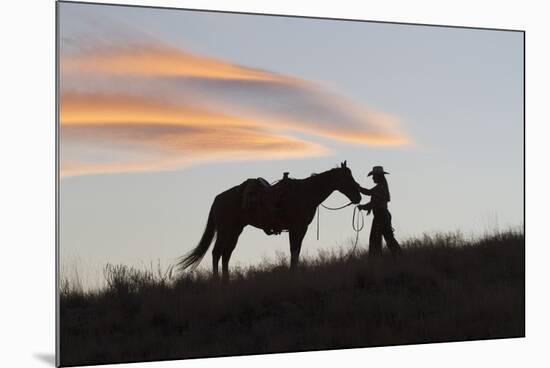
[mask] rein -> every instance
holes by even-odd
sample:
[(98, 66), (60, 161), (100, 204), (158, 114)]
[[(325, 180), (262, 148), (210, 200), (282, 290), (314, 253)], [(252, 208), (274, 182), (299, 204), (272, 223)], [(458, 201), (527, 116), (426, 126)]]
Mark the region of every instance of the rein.
[(347, 207), (353, 204), (351, 203), (353, 202), (349, 202), (348, 204), (338, 207), (331, 207), (325, 206), (325, 205), (321, 203), (320, 205), (324, 208), (330, 210), (339, 210)]
[[(356, 234), (356, 236), (352, 250), (349, 252), (348, 257), (349, 257), (355, 252), (358, 242), (359, 238), (359, 234), (364, 227), (365, 222), (363, 213), (358, 209), (358, 204), (354, 208), (352, 218), (352, 228)], [(353, 204), (351, 201), (347, 204), (339, 207), (329, 207), (321, 203), (320, 206), (328, 210), (333, 210), (333, 211), (342, 209), (347, 207)], [(318, 206), (317, 211), (317, 240), (319, 240), (320, 216), (320, 209)], [(358, 211), (361, 216), (355, 216)]]

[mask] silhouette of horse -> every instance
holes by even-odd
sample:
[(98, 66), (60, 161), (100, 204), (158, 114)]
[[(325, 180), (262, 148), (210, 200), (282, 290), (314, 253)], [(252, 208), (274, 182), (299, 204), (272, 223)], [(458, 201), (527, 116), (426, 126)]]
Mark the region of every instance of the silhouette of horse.
[[(178, 263), (178, 267), (182, 271), (189, 267), (196, 267), (205, 255), (215, 236), (216, 239), (212, 253), (213, 278), (218, 279), (218, 265), (220, 257), (222, 258), (222, 277), (224, 282), (229, 280), (228, 264), (239, 237), (244, 227), (250, 225), (262, 229), (268, 234), (272, 234), (273, 223), (269, 224), (265, 220), (265, 213), (256, 213), (246, 210), (244, 205), (247, 186), (252, 178), (241, 184), (223, 192), (216, 196), (210, 210), (206, 227), (197, 247), (181, 258)], [(293, 269), (297, 266), (303, 239), (306, 233), (308, 226), (314, 218), (317, 207), (334, 191), (338, 191), (345, 195), (352, 203), (359, 203), (361, 199), (358, 183), (354, 179), (345, 161), (338, 167), (319, 174), (315, 174), (305, 179), (283, 179), (288, 182), (280, 185), (286, 185), (285, 198), (281, 205), (284, 215), (278, 221), (279, 231), (288, 229), (291, 255), (290, 268)], [(266, 207), (262, 211), (269, 211)]]

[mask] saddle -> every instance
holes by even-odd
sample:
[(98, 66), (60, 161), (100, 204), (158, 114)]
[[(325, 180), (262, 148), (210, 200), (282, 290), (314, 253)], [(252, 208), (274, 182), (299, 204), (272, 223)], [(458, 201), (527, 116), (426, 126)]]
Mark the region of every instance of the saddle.
[(254, 224), (262, 228), (267, 235), (279, 235), (282, 231), (286, 230), (285, 225), (288, 215), (286, 208), (289, 200), (289, 196), (292, 184), (294, 180), (288, 177), (289, 172), (285, 172), (282, 179), (272, 185), (263, 178), (250, 179), (246, 180), (244, 184), (243, 201), (242, 206), (244, 211)]

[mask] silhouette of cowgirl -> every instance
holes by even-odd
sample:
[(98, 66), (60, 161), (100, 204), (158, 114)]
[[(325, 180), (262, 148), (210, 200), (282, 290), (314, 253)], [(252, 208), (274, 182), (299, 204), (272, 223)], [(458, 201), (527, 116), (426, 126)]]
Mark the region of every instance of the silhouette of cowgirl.
[(391, 224), (391, 216), (387, 204), (390, 200), (390, 196), (388, 184), (385, 175), (390, 173), (385, 172), (382, 166), (374, 166), (367, 176), (372, 176), (373, 180), (376, 185), (371, 189), (367, 189), (360, 186), (359, 189), (362, 194), (371, 196), (370, 202), (366, 204), (357, 206), (361, 210), (367, 210), (367, 215), (373, 212), (373, 218), (369, 241), (369, 256), (379, 256), (382, 252), (382, 237), (384, 237), (387, 246), (393, 255), (401, 255), (401, 249), (397, 241), (394, 236), (394, 230)]

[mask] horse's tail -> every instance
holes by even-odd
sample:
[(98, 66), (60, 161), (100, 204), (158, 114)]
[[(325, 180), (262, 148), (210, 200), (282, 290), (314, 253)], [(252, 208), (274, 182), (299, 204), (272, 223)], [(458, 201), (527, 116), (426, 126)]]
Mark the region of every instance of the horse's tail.
[(192, 269), (196, 268), (206, 253), (215, 236), (216, 232), (216, 228), (214, 222), (214, 205), (212, 205), (209, 214), (205, 230), (200, 240), (198, 245), (192, 250), (188, 253), (180, 258), (177, 264), (178, 270), (183, 271), (191, 266), (191, 270)]

